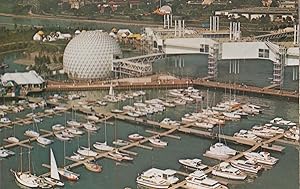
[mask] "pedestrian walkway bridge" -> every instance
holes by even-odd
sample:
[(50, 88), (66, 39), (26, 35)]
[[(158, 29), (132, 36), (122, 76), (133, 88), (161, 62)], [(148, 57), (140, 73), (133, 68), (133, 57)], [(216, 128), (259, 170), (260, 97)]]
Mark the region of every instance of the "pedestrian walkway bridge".
[(129, 58), (117, 59), (113, 60), (113, 64), (112, 71), (121, 75), (125, 75), (133, 77), (138, 77), (150, 74), (152, 73), (152, 63), (158, 60), (165, 58), (165, 53), (154, 53), (156, 54), (151, 54), (133, 57)]

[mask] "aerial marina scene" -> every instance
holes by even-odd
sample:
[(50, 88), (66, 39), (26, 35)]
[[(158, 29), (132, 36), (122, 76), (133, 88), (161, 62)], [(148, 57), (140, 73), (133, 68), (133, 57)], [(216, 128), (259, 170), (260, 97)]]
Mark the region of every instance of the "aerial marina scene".
[(112, 188), (129, 189), (142, 188), (235, 189), (282, 188), (299, 189), (299, 28), (298, 1), (286, 0), (240, 1), (216, 0), (146, 0), (105, 1), (71, 0), (0, 0), (0, 70), (1, 74), (0, 99), (0, 188)]

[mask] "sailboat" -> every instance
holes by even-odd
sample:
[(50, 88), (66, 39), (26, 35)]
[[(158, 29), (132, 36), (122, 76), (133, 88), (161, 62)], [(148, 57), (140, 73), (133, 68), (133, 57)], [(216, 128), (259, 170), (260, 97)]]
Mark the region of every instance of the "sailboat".
[(54, 186), (54, 185), (57, 186), (62, 186), (60, 187), (64, 186), (64, 183), (60, 181), (60, 179), (57, 166), (56, 162), (55, 157), (51, 148), (50, 149), (50, 177), (44, 177), (45, 180), (50, 184)]
[(90, 149), (90, 133), (88, 130), (88, 148), (84, 147), (79, 147), (77, 151), (77, 153), (79, 153), (81, 155), (89, 157), (96, 157), (98, 154)]
[(33, 188), (38, 188), (39, 186), (39, 178), (36, 176), (31, 174), (30, 171), (30, 150), (28, 153), (29, 167), (29, 171), (27, 172), (23, 172), (22, 169), (22, 147), (21, 150), (21, 154), (20, 152), (21, 158), (21, 170), (18, 172), (11, 169), (10, 171), (11, 171), (15, 178), (17, 182), (26, 187)]
[(93, 144), (93, 147), (97, 149), (97, 150), (104, 151), (110, 151), (114, 150), (114, 148), (108, 145), (107, 146), (107, 141), (106, 126), (106, 118), (104, 122), (105, 126), (105, 141), (104, 143), (96, 142), (97, 143)]
[[(58, 172), (62, 177), (63, 177), (71, 181), (75, 181), (79, 180), (79, 176), (81, 175), (72, 172), (68, 170), (66, 169), (68, 168), (60, 168), (59, 167)], [(65, 156), (65, 140), (64, 142), (64, 158)], [(64, 167), (65, 167), (65, 157), (64, 159)]]

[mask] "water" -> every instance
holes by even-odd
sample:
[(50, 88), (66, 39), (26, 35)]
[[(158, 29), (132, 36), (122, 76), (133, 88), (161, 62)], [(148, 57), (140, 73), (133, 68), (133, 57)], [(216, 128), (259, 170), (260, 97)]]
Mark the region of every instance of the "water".
[[(103, 166), (103, 172), (98, 174), (87, 171), (83, 166), (71, 170), (80, 174), (80, 180), (75, 183), (65, 182), (65, 188), (71, 188), (78, 189), (86, 187), (91, 188), (122, 188), (126, 187), (136, 188), (135, 179), (139, 173), (152, 167), (155, 167), (164, 169), (168, 168), (185, 171), (177, 161), (181, 158), (190, 158), (197, 157), (202, 159), (205, 164), (212, 165), (219, 162), (203, 157), (202, 155), (210, 145), (217, 141), (212, 140), (180, 133), (175, 133), (182, 139), (180, 140), (163, 137), (169, 143), (167, 147), (163, 149), (155, 149), (152, 151), (139, 148), (129, 149), (139, 154), (135, 157), (133, 163), (115, 163), (113, 160), (103, 159), (96, 161)], [(257, 179), (230, 185), (230, 188), (241, 189), (267, 188), (278, 189), (287, 188), (296, 189), (298, 185), (298, 169), (297, 165), (298, 159), (297, 151), (293, 146), (288, 146), (283, 153), (272, 153), (272, 155), (279, 158), (279, 163), (270, 170), (265, 171), (258, 175)], [(249, 128), (254, 124), (262, 123), (268, 121), (276, 116), (280, 116), (293, 121), (297, 121), (297, 104), (292, 102), (284, 102), (272, 99), (252, 97), (244, 97), (242, 96), (237, 98), (243, 98), (259, 104), (265, 105), (271, 107), (265, 109), (263, 114), (236, 122), (228, 122), (222, 130), (223, 133), (232, 134), (236, 131)], [(112, 141), (116, 138), (126, 139), (129, 134), (138, 132), (143, 135), (149, 136), (151, 135), (144, 130), (148, 129), (156, 131), (163, 131), (156, 128), (146, 127), (121, 121), (111, 120), (115, 125), (107, 124), (107, 132), (108, 144), (112, 144)], [(17, 155), (0, 161), (2, 186), (6, 188), (18, 188), (13, 177), (9, 172), (10, 168), (19, 170), (20, 157)], [(42, 147), (35, 142), (31, 145), (35, 148), (31, 151), (32, 165), (32, 171), (37, 174), (41, 174), (46, 172), (47, 168), (42, 167), (41, 164), (49, 164), (49, 147)], [(200, 106), (192, 105), (178, 107), (175, 109), (169, 109), (164, 113), (147, 117), (150, 119), (159, 121), (165, 117), (169, 117), (180, 121), (180, 117), (187, 112), (195, 111)], [(70, 155), (77, 150), (78, 146), (88, 146), (87, 134), (74, 139), (70, 142), (66, 142), (66, 155)], [(52, 118), (45, 118), (43, 123), (38, 124), (38, 128), (49, 130), (53, 124), (65, 122), (65, 115), (58, 115)], [(55, 139), (55, 142), (50, 146), (54, 151), (59, 167), (64, 164), (63, 157), (64, 151), (62, 142)], [(91, 144), (97, 141), (104, 141), (104, 128), (103, 124), (98, 124), (102, 128), (95, 134), (91, 134)], [(16, 126), (15, 133), (21, 140), (26, 138), (23, 134), (26, 129), (33, 128), (32, 124), (28, 125)], [(87, 95), (87, 99), (94, 99), (102, 97), (106, 92), (93, 91), (95, 92), (78, 92), (78, 93)], [(147, 91), (147, 98), (153, 98), (157, 96), (165, 97), (165, 90), (157, 90)], [(14, 129), (3, 129), (0, 133), (0, 140), (14, 134)], [(27, 154), (23, 148), (23, 170), (28, 170), (28, 165)], [(12, 115), (9, 115), (10, 118), (23, 117), (32, 110), (27, 109), (27, 111)], [(230, 144), (228, 145), (239, 150), (247, 150), (246, 146)], [(216, 100), (218, 101), (224, 97), (224, 93), (216, 92)], [(77, 114), (76, 119), (84, 122), (84, 116)], [(106, 109), (118, 107), (118, 104), (110, 104)], [(66, 113), (67, 119), (71, 119), (71, 113)], [(121, 105), (134, 103), (128, 100)], [(18, 154), (20, 150), (19, 148), (12, 148)], [(289, 176), (282, 179), (288, 172)], [(65, 163), (70, 163), (67, 159)]]

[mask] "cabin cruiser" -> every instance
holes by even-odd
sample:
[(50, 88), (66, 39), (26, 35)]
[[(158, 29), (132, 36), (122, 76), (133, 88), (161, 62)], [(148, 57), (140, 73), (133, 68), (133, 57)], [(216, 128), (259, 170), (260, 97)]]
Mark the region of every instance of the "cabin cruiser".
[(44, 179), (45, 181), (53, 186), (60, 186), (60, 187), (64, 186), (64, 183), (61, 181), (60, 180), (59, 174), (55, 158), (54, 154), (51, 148), (50, 149), (50, 177), (44, 177)]
[(263, 138), (272, 138), (275, 134), (274, 132), (270, 132), (270, 130), (265, 128), (261, 126), (253, 126), (251, 130), (252, 133), (257, 136)]
[(180, 123), (176, 121), (174, 121), (169, 118), (165, 118), (159, 123), (162, 124), (173, 126), (175, 127), (180, 126)]
[(65, 130), (64, 130), (62, 131), (61, 132), (62, 136), (65, 137), (70, 138), (74, 138), (75, 136), (69, 132)]
[(173, 175), (177, 174), (176, 173), (176, 171), (168, 169), (166, 170), (161, 170), (156, 168), (152, 168), (148, 170), (139, 175), (136, 180), (137, 184), (147, 187), (154, 188), (162, 189), (169, 188), (170, 185), (175, 184), (179, 179)]
[(49, 139), (48, 139), (44, 137), (39, 136), (37, 139), (37, 142), (43, 145), (48, 145), (52, 143), (54, 141)]
[(231, 156), (236, 155), (237, 151), (232, 149), (224, 144), (219, 142), (220, 143), (217, 143), (211, 146), (209, 150), (206, 151), (205, 155), (210, 157), (218, 159), (223, 159), (221, 160), (227, 159)]
[(135, 133), (130, 135), (127, 137), (131, 140), (136, 141), (142, 140), (144, 137), (141, 135), (137, 133)]
[(203, 122), (196, 122), (193, 124), (197, 127), (203, 128), (206, 129), (211, 129), (215, 126), (214, 125), (209, 123)]
[(197, 170), (196, 171), (190, 174), (189, 175), (189, 176), (185, 178), (187, 184), (186, 185), (187, 188), (190, 189), (227, 189), (229, 188), (221, 184), (217, 181), (213, 179), (207, 177), (207, 176), (203, 171)]
[(60, 133), (54, 133), (54, 134), (58, 139), (62, 141), (66, 141), (71, 140), (71, 138), (67, 137)]
[(218, 165), (220, 166), (214, 167), (216, 168), (212, 170), (212, 174), (216, 176), (222, 177), (224, 178), (236, 180), (245, 180), (247, 176), (245, 173), (236, 168), (231, 166), (228, 162), (223, 162)]
[(118, 139), (112, 142), (114, 145), (122, 146), (125, 146), (130, 144), (130, 142), (124, 140)]
[(99, 122), (99, 117), (98, 117), (94, 115), (90, 115), (86, 117), (88, 118), (86, 119), (97, 122), (98, 120)]
[(255, 142), (260, 142), (262, 139), (255, 135), (253, 132), (245, 130), (241, 129), (243, 130), (241, 130), (237, 133), (236, 134), (235, 132), (233, 137), (241, 139), (246, 141)]
[(77, 127), (81, 127), (82, 126), (81, 123), (80, 123), (76, 121), (70, 120), (72, 121), (67, 121), (67, 125)]
[(13, 143), (18, 143), (20, 140), (17, 138), (13, 136), (10, 137), (9, 136), (6, 140), (8, 141), (6, 142)]
[(159, 139), (160, 138), (150, 138), (149, 141), (151, 144), (159, 147), (164, 147), (168, 145), (168, 143)]
[(277, 164), (275, 163), (279, 160), (277, 158), (270, 156), (270, 153), (268, 152), (258, 152), (260, 153), (254, 152), (245, 152), (244, 154), (245, 158), (249, 160), (256, 161), (259, 163), (268, 165), (272, 165)]
[(286, 131), (284, 134), (284, 136), (285, 138), (298, 141), (300, 139), (299, 134), (296, 134), (290, 131)]
[(257, 174), (262, 168), (262, 166), (261, 165), (257, 165), (255, 161), (247, 160), (231, 160), (230, 163), (233, 167), (237, 168), (244, 171)]
[(39, 133), (33, 130), (29, 130), (31, 129), (27, 130), (26, 130), (24, 134), (25, 135), (29, 137), (38, 137), (41, 135)]
[(119, 161), (125, 160), (127, 161), (131, 161), (134, 159), (127, 154), (123, 153), (122, 153), (117, 150), (109, 152), (108, 151), (108, 155), (112, 157), (113, 158), (117, 159)]
[(12, 151), (5, 149), (1, 148), (0, 151), (0, 157), (3, 158), (13, 155), (14, 155), (16, 154)]
[(95, 125), (89, 122), (82, 124), (84, 128), (90, 131), (97, 131), (98, 129)]
[(7, 117), (3, 117), (0, 119), (0, 123), (2, 123), (6, 124), (11, 123), (11, 120)]
[(200, 159), (194, 158), (196, 159), (180, 159), (179, 162), (181, 164), (185, 167), (192, 170), (202, 170), (207, 168), (207, 165), (202, 164), (202, 160)]
[(292, 126), (296, 126), (296, 123), (286, 120), (285, 120), (282, 118), (277, 117), (270, 121), (271, 124), (281, 125)]
[(110, 111), (113, 113), (118, 113), (116, 114), (123, 113), (123, 111), (118, 109), (114, 109)]
[(98, 142), (97, 141), (94, 145), (93, 143), (93, 147), (98, 150), (103, 151), (110, 151), (114, 150), (114, 148), (108, 145), (107, 146), (107, 142), (102, 143)]
[(72, 94), (68, 95), (67, 99), (68, 97), (68, 100), (73, 100), (80, 99), (80, 95), (76, 94)]
[(74, 152), (73, 155), (70, 156), (71, 159), (76, 161), (80, 161), (85, 159), (86, 158), (81, 155)]
[(91, 148), (81, 147), (79, 149), (78, 147), (77, 153), (84, 156), (91, 157), (96, 157), (98, 154), (90, 149)]

